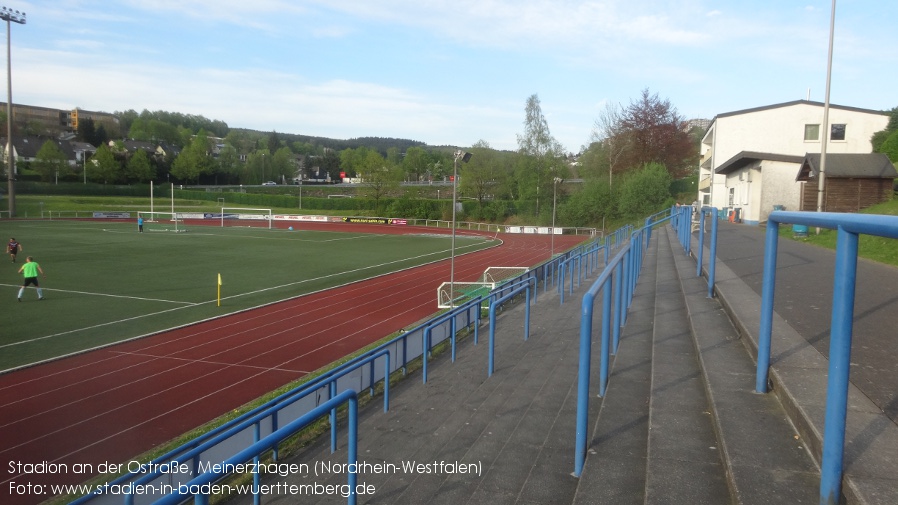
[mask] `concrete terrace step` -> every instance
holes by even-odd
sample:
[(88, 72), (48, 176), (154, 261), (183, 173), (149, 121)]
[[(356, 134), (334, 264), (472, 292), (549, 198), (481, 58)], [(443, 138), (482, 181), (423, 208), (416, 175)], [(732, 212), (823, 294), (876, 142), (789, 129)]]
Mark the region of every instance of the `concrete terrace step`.
[(658, 233), (658, 268), (655, 295), (655, 326), (652, 365), (652, 388), (650, 400), (649, 446), (647, 472), (646, 504), (720, 504), (729, 502), (729, 492), (714, 430), (709, 405), (686, 311), (686, 306), (671, 244), (663, 239), (669, 230), (665, 228)]
[[(842, 493), (847, 504), (874, 505), (892, 505), (898, 502), (898, 426), (853, 383), (849, 387)], [(817, 466), (821, 457), (824, 425), (828, 360), (809, 342), (816, 335), (802, 335), (775, 312), (773, 316), (773, 332), (770, 377), (773, 394), (756, 396), (775, 397), (781, 403), (800, 436), (803, 446), (808, 446)], [(756, 356), (761, 297), (724, 263), (718, 262), (716, 288), (720, 302), (736, 329), (736, 334), (752, 356)], [(751, 392), (754, 387), (754, 359), (749, 369), (743, 368), (744, 377), (738, 386)], [(745, 261), (763, 261), (763, 253), (750, 250), (752, 244), (739, 243)], [(784, 298), (801, 299), (803, 286), (778, 286), (776, 290), (785, 289)], [(833, 264), (814, 259), (821, 277), (832, 279)], [(780, 245), (781, 254), (796, 246), (787, 243)], [(819, 469), (815, 467), (815, 479), (819, 487)], [(820, 315), (829, 319), (829, 311)]]
[(730, 497), (696, 357), (685, 312), (685, 305), (670, 246), (665, 239), (651, 244), (614, 364), (608, 391), (603, 404), (575, 503), (592, 504), (673, 504), (728, 503)]
[[(677, 254), (671, 256), (681, 279), (691, 328), (690, 334), (697, 350), (704, 386), (710, 401), (712, 415), (735, 503), (750, 505), (774, 503), (816, 503), (819, 499), (819, 470), (814, 464), (806, 445), (788, 418), (786, 411), (774, 395), (761, 395), (753, 393), (755, 366), (737, 332), (718, 301), (707, 297), (707, 280), (696, 276), (696, 262), (682, 253), (682, 247), (671, 233), (668, 241)], [(660, 233), (659, 240), (666, 240)]]

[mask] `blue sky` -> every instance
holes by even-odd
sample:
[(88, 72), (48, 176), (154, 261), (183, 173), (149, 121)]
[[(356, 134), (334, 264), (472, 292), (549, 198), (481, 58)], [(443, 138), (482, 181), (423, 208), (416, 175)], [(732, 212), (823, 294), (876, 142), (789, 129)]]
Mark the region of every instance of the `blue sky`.
[[(525, 99), (536, 93), (553, 136), (571, 152), (588, 143), (596, 119), (608, 103), (629, 104), (645, 88), (669, 100), (686, 118), (710, 118), (719, 113), (807, 98), (824, 101), (831, 0), (689, 0), (667, 1), (639, 0), (317, 0), (3, 0), (0, 5), (27, 13), (27, 25), (12, 24), (13, 102), (33, 105), (106, 111), (150, 109), (188, 113), (225, 121), (229, 126), (345, 139), (366, 136), (410, 138), (434, 145), (469, 146), (482, 139), (498, 149), (516, 149), (516, 135), (523, 133)], [(831, 103), (880, 110), (898, 106), (898, 1), (840, 0), (837, 5)]]

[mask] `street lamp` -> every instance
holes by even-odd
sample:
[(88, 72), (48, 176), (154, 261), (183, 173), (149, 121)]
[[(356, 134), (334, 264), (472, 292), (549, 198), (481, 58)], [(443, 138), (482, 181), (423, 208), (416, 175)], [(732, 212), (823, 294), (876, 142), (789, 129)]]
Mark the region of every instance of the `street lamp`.
[(15, 217), (15, 186), (14, 182), (15, 158), (13, 154), (12, 141), (12, 103), (11, 80), (11, 22), (22, 24), (26, 24), (26, 13), (17, 11), (5, 7), (0, 7), (0, 19), (7, 21), (7, 68), (8, 84), (7, 111), (7, 165), (8, 187), (9, 209), (10, 218)]
[(552, 218), (551, 241), (551, 248), (550, 259), (554, 257), (554, 241), (555, 229), (556, 213), (557, 191), (557, 184), (563, 181), (560, 177), (555, 177), (553, 181), (553, 205)]
[(457, 195), (458, 167), (458, 161), (461, 160), (466, 163), (470, 160), (472, 154), (458, 149), (454, 154), (453, 190), (452, 209), (452, 224), (451, 247), (450, 295), (450, 305), (452, 307), (455, 299), (454, 282), (454, 272), (456, 236), (456, 217)]

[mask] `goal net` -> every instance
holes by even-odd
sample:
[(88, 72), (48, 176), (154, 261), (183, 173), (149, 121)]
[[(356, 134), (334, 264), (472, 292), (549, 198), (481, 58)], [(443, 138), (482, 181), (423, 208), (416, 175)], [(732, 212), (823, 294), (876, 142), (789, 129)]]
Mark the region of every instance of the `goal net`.
[(486, 296), (496, 287), (496, 283), (486, 282), (443, 282), (437, 290), (438, 308), (452, 308), (463, 304), (466, 302), (479, 296)]
[(187, 231), (182, 220), (177, 213), (167, 212), (156, 212), (138, 211), (138, 217), (143, 219), (143, 227), (144, 231), (153, 232), (183, 232)]
[(240, 208), (222, 207), (221, 214), (221, 227), (229, 226), (234, 227), (262, 227), (271, 229), (273, 220), (272, 210), (263, 208)]
[(488, 267), (484, 272), (482, 280), (485, 282), (489, 282), (498, 285), (509, 281), (529, 271), (529, 267)]

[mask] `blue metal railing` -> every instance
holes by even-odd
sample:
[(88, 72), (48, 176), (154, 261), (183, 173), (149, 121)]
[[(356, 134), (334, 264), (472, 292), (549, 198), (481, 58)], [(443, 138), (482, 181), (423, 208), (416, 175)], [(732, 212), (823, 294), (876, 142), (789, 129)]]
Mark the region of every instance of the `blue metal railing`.
[(488, 366), (488, 376), (491, 377), (494, 371), (495, 353), (496, 309), (502, 304), (510, 300), (522, 292), (526, 292), (525, 304), (524, 339), (528, 341), (530, 332), (530, 311), (531, 283), (527, 282), (519, 283), (519, 286), (504, 295), (491, 300), (489, 306), (489, 320), (490, 324), (489, 337)]
[[(604, 270), (584, 295), (581, 307), (581, 319), (575, 454), (575, 476), (581, 475), (586, 453), (591, 353), (594, 301), (600, 289), (603, 293), (600, 374), (600, 396), (604, 395), (607, 386), (612, 340), (612, 332), (616, 351), (620, 327), (625, 324), (626, 310), (632, 301), (632, 296), (644, 247), (644, 239), (648, 232), (656, 223), (651, 223), (639, 230), (631, 231), (633, 227), (627, 226), (612, 235), (621, 249), (611, 260), (606, 262)], [(622, 234), (629, 232), (629, 242), (621, 243)]]
[(700, 212), (697, 260), (697, 269), (696, 276), (701, 276), (705, 231), (705, 215), (711, 215), (711, 235), (709, 247), (709, 251), (710, 255), (708, 267), (708, 298), (714, 298), (714, 286), (716, 279), (716, 260), (718, 225), (718, 209), (714, 207), (703, 207)]
[[(621, 328), (626, 324), (627, 310), (632, 303), (635, 287), (642, 267), (644, 255), (648, 248), (652, 229), (669, 221), (688, 254), (691, 238), (692, 207), (683, 206), (657, 213), (646, 219), (644, 227), (630, 232), (630, 240), (606, 265), (603, 271), (583, 296), (581, 310), (580, 340), (574, 475), (580, 477), (585, 463), (588, 435), (589, 387), (590, 387), (593, 319), (595, 300), (601, 290), (603, 300), (601, 322), (599, 396), (605, 396), (610, 370), (610, 354), (617, 354)], [(712, 251), (711, 272), (716, 258), (716, 223), (712, 226), (711, 247)], [(709, 279), (709, 293), (713, 291), (713, 273)], [(702, 214), (711, 212), (711, 208), (702, 210)]]
[[(277, 446), (281, 442), (314, 422), (321, 417), (344, 403), (348, 403), (347, 482), (347, 504), (355, 505), (357, 497), (357, 472), (355, 468), (358, 452), (358, 400), (355, 391), (347, 390), (304, 415), (217, 465), (214, 470), (199, 475), (190, 481), (175, 488), (172, 493), (155, 502), (158, 505), (174, 505), (182, 503), (188, 496), (194, 496), (196, 505), (207, 504), (211, 490), (215, 489), (211, 484), (232, 473), (231, 469), (243, 464), (252, 459), (257, 465), (261, 455)], [(260, 475), (257, 470), (253, 475), (254, 501), (258, 504), (260, 493)]]
[[(701, 276), (703, 261), (705, 234), (705, 215), (711, 215), (711, 233), (709, 239), (710, 258), (708, 265), (708, 298), (714, 298), (713, 290), (716, 279), (716, 258), (718, 226), (718, 209), (714, 207), (702, 207), (699, 211), (697, 224), (698, 230), (698, 249), (696, 253), (696, 276)], [(695, 209), (691, 206), (681, 206), (674, 209), (671, 215), (671, 224), (677, 232), (677, 236), (686, 253), (689, 254), (691, 250), (693, 215)]]
[(852, 336), (859, 236), (863, 234), (898, 239), (898, 216), (773, 211), (768, 217), (766, 235), (756, 379), (756, 392), (767, 393), (771, 353), (771, 342), (779, 224), (784, 223), (803, 225), (837, 230), (837, 240), (829, 351), (829, 365), (821, 469), (820, 504), (839, 504), (841, 493)]

